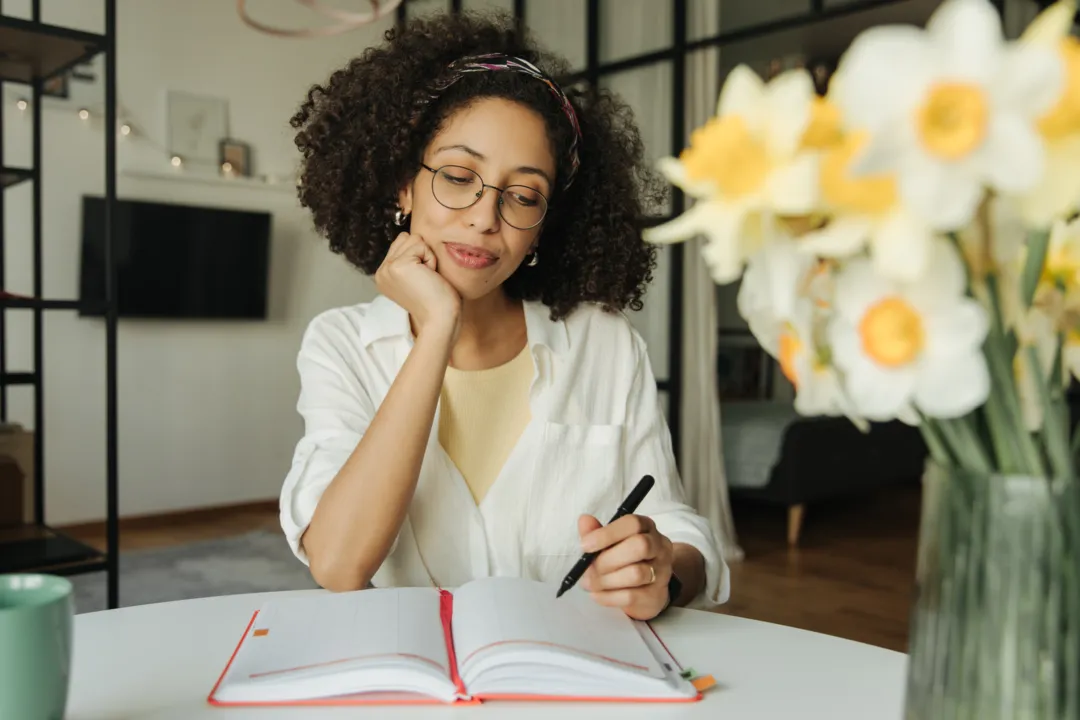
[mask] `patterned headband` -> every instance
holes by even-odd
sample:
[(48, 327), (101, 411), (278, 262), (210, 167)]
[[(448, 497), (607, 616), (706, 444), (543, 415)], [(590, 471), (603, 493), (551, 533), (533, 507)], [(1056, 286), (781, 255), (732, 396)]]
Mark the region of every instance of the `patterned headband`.
[(455, 61), (448, 66), (444, 77), (435, 83), (432, 99), (436, 98), (448, 88), (468, 73), (491, 71), (513, 71), (534, 77), (548, 86), (569, 121), (574, 132), (569, 154), (570, 170), (563, 189), (570, 186), (577, 172), (580, 163), (577, 149), (581, 134), (576, 112), (561, 88), (549, 77), (533, 64), (521, 58), (497, 53), (465, 57)]

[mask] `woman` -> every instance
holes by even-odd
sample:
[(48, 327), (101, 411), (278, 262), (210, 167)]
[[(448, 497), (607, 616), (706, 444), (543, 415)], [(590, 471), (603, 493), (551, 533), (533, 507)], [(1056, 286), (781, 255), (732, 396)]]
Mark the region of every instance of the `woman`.
[[(369, 303), (330, 310), (311, 321), (297, 358), (302, 387), (298, 408), (307, 426), (281, 493), (281, 521), (289, 542), (323, 588), (340, 591), (376, 586), (427, 585), (456, 586), (476, 577), (510, 574), (558, 583), (584, 549), (603, 550), (580, 584), (598, 601), (640, 619), (653, 618), (670, 604), (712, 605), (727, 599), (727, 569), (706, 523), (685, 505), (645, 346), (620, 310), (639, 307), (654, 264), (654, 251), (639, 238), (644, 201), (657, 195), (627, 108), (608, 95), (570, 100), (551, 78), (567, 68), (516, 36), (508, 19), (461, 15), (414, 22), (313, 88), (292, 121), (304, 162), (299, 196), (332, 248), (374, 279), (381, 295)], [(601, 527), (644, 473), (656, 477), (656, 485), (635, 514)]]

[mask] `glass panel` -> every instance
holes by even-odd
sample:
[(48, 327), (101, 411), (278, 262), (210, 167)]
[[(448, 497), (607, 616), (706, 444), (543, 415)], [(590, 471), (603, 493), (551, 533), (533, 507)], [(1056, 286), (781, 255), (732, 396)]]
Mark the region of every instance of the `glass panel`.
[(572, 71), (584, 70), (587, 64), (586, 7), (585, 0), (530, 0), (526, 5), (526, 18), (527, 26), (541, 45), (549, 51), (561, 55), (570, 65)]
[(669, 376), (668, 349), (669, 342), (670, 272), (671, 249), (667, 246), (658, 247), (656, 267), (653, 274), (653, 282), (649, 287), (643, 300), (644, 306), (640, 312), (628, 311), (629, 320), (642, 336), (646, 343), (653, 372), (657, 380), (666, 380)]
[(720, 31), (721, 0), (689, 0), (688, 5), (687, 36), (690, 41), (716, 36)]
[(811, 0), (756, 0), (756, 2), (727, 2), (723, 3), (720, 20), (722, 31), (730, 31), (758, 26), (776, 20), (798, 16), (810, 13), (811, 9)]
[(463, 0), (462, 6), (464, 11), (481, 10), (493, 10), (491, 9), (503, 10), (511, 14), (513, 13), (514, 5), (514, 0)]
[(716, 48), (707, 48), (688, 53), (686, 61), (686, 82), (685, 113), (686, 127), (684, 131), (685, 144), (689, 145), (689, 139), (693, 131), (707, 122), (715, 113), (720, 90), (719, 73), (719, 64), (720, 51)]
[(435, 14), (448, 13), (452, 11), (452, 4), (450, 0), (407, 0), (405, 3), (407, 7), (407, 18), (413, 18)]
[(600, 0), (600, 42), (599, 55), (601, 63), (610, 62), (670, 48), (673, 42), (672, 19), (673, 12), (671, 0)]
[[(672, 102), (671, 62), (666, 61), (600, 78), (600, 85), (618, 94), (632, 109), (643, 139), (647, 161), (654, 164), (660, 157), (672, 155), (671, 138)], [(649, 215), (668, 215), (671, 211), (670, 191), (659, 206), (645, 209)]]

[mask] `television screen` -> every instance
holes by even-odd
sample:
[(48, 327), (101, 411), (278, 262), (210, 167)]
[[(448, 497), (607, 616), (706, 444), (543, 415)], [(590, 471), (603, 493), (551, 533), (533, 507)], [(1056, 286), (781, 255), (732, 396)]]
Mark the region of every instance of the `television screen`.
[[(144, 201), (116, 200), (113, 227), (113, 245), (117, 274), (117, 311), (120, 317), (169, 318), (260, 319), (266, 316), (271, 215), (266, 213)], [(105, 292), (104, 222), (105, 198), (84, 196), (82, 210), (82, 237), (80, 291), (84, 315), (104, 314)]]

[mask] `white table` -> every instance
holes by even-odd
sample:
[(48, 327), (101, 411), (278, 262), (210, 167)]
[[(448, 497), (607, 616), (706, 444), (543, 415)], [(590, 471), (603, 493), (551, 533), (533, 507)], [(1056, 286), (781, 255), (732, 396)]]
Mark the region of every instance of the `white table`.
[(876, 647), (776, 625), (698, 611), (674, 610), (653, 625), (682, 665), (716, 677), (718, 683), (699, 703), (667, 705), (629, 704), (497, 703), (461, 708), (433, 706), (314, 708), (213, 708), (204, 701), (253, 614), (270, 595), (302, 594), (322, 591), (304, 591), (293, 593), (237, 595), (139, 606), (75, 616), (74, 656), (67, 717), (71, 720), (153, 719), (157, 720), (339, 718), (493, 718), (615, 720), (642, 718), (702, 718), (732, 720), (795, 718), (802, 720), (900, 720), (906, 656)]

